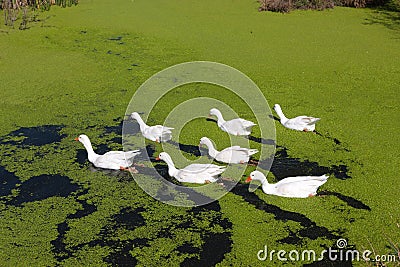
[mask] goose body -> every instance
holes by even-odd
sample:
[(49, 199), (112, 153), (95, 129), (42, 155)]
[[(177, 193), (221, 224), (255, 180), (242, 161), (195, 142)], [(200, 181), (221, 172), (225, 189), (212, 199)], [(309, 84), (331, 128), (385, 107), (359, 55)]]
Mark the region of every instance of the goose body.
[(274, 109), (280, 118), (280, 121), (283, 126), (287, 128), (299, 131), (314, 131), (315, 129), (315, 124), (321, 119), (308, 116), (300, 116), (290, 119), (287, 118), (282, 111), (282, 110), (279, 104), (274, 104)]
[(257, 149), (253, 149), (243, 148), (239, 146), (234, 146), (226, 148), (220, 151), (217, 151), (214, 147), (212, 141), (208, 138), (203, 136), (200, 140), (200, 144), (198, 145), (206, 145), (208, 148), (208, 152), (209, 156), (220, 162), (228, 163), (241, 164), (247, 163), (250, 159), (250, 156), (259, 152)]
[(172, 139), (172, 134), (171, 130), (175, 129), (174, 128), (162, 126), (163, 125), (148, 126), (143, 120), (137, 112), (133, 112), (130, 117), (134, 119), (139, 123), (140, 129), (140, 130), (143, 136), (148, 139), (159, 143), (168, 141)]
[(82, 134), (74, 140), (81, 142), (84, 146), (88, 154), (88, 160), (96, 167), (100, 168), (116, 170), (125, 169), (129, 168), (133, 163), (134, 157), (140, 154), (139, 150), (129, 151), (126, 152), (122, 151), (111, 151), (106, 153), (102, 155), (95, 153), (92, 147), (90, 140), (87, 136)]
[(284, 178), (277, 183), (273, 184), (269, 184), (264, 174), (258, 171), (253, 171), (247, 179), (246, 182), (250, 182), (252, 180), (256, 180), (260, 181), (262, 185), (262, 189), (264, 193), (274, 195), (285, 197), (298, 198), (304, 198), (314, 196), (317, 194), (317, 189), (327, 181), (328, 177), (327, 175), (317, 176), (301, 176)]
[(179, 182), (196, 183), (202, 184), (207, 183), (214, 182), (217, 180), (217, 176), (221, 174), (225, 169), (225, 167), (212, 164), (193, 164), (189, 165), (182, 169), (176, 169), (172, 160), (169, 154), (165, 152), (161, 152), (159, 155), (158, 160), (162, 160), (166, 162), (168, 166), (168, 172), (169, 176), (176, 178)]
[(256, 125), (256, 124), (250, 121), (240, 118), (233, 119), (228, 121), (225, 121), (221, 113), (218, 109), (214, 108), (210, 110), (210, 112), (209, 116), (216, 116), (217, 118), (217, 123), (221, 130), (233, 135), (244, 135), (246, 136), (251, 134), (251, 131), (252, 127)]

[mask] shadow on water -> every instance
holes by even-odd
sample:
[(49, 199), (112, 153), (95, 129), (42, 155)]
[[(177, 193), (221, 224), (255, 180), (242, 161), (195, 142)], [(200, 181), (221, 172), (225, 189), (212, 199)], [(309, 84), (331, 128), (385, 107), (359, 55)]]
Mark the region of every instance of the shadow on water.
[(246, 136), (244, 137), (250, 140), (261, 144), (272, 145), (276, 145), (276, 144), (275, 140), (271, 139), (267, 139), (251, 136), (253, 135), (248, 135), (250, 136)]
[(1, 180), (0, 185), (0, 196), (6, 196), (10, 194), (11, 194), (12, 188), (13, 190), (16, 186), (16, 185), (20, 183), (20, 179), (13, 173), (8, 171), (2, 166), (0, 166), (0, 176)]
[(161, 201), (171, 201), (175, 199), (178, 194), (180, 198), (184, 196), (188, 199), (196, 203), (208, 203), (213, 201), (214, 199), (208, 197), (193, 190), (192, 188), (184, 186), (178, 181), (174, 178), (169, 176), (168, 171), (168, 167), (163, 164), (156, 164), (153, 168), (143, 167), (137, 167), (139, 173), (144, 174), (150, 176), (155, 176), (159, 175), (163, 177), (167, 181), (173, 184), (169, 188), (165, 185), (158, 189), (156, 197), (158, 199)]
[(341, 194), (336, 192), (326, 191), (323, 191), (319, 192), (319, 195), (331, 195), (335, 196), (339, 199), (347, 203), (347, 205), (352, 207), (356, 209), (362, 209), (366, 210), (371, 211), (371, 208), (367, 205), (360, 201), (352, 197)]
[(4, 144), (9, 144), (14, 145), (18, 147), (29, 146), (40, 146), (53, 143), (59, 142), (67, 136), (64, 134), (60, 134), (60, 130), (64, 127), (60, 125), (42, 125), (44, 126), (28, 127), (22, 127), (10, 133), (5, 137), (1, 138), (0, 141)]
[(201, 152), (200, 151), (199, 146), (194, 145), (190, 145), (178, 143), (174, 141), (169, 141), (169, 143), (175, 146), (180, 150), (193, 155), (196, 156), (201, 156)]
[(124, 134), (131, 135), (135, 135), (140, 132), (140, 128), (138, 123), (134, 120), (128, 117), (123, 120), (124, 119), (120, 117), (113, 120), (115, 121), (119, 121), (119, 125), (110, 126), (106, 126), (104, 129), (104, 133), (107, 134), (114, 133), (118, 135), (122, 136), (122, 130), (124, 127)]
[(271, 166), (270, 170), (278, 180), (288, 177), (297, 176), (313, 175), (318, 176), (331, 173), (337, 178), (342, 180), (347, 179), (352, 177), (348, 173), (348, 167), (343, 164), (337, 165), (333, 165), (329, 167), (320, 165), (316, 162), (305, 160), (303, 161), (298, 158), (289, 157), (287, 148), (278, 145), (274, 158), (268, 158), (259, 162), (258, 167), (265, 169), (267, 169)]
[(231, 192), (235, 194), (242, 197), (245, 201), (252, 205), (257, 209), (261, 210), (267, 213), (274, 215), (274, 219), (285, 222), (290, 221), (299, 223), (303, 227), (295, 232), (290, 232), (289, 236), (280, 240), (280, 242), (285, 243), (293, 244), (295, 242), (300, 242), (296, 244), (301, 244), (301, 241), (304, 238), (308, 238), (312, 240), (316, 240), (317, 238), (321, 237), (325, 238), (329, 240), (336, 240), (340, 238), (342, 233), (338, 230), (335, 232), (328, 229), (324, 227), (316, 225), (316, 223), (311, 220), (304, 215), (300, 213), (282, 210), (280, 207), (267, 203), (259, 198), (256, 194), (248, 192), (248, 186), (241, 184), (237, 184), (235, 188)]
[(19, 193), (16, 197), (9, 201), (9, 204), (17, 206), (27, 202), (37, 201), (45, 199), (51, 197), (55, 196), (66, 197), (80, 188), (77, 184), (71, 183), (71, 181), (68, 177), (59, 175), (49, 175), (45, 175), (35, 176), (24, 182), (18, 187), (15, 189), (19, 189)]

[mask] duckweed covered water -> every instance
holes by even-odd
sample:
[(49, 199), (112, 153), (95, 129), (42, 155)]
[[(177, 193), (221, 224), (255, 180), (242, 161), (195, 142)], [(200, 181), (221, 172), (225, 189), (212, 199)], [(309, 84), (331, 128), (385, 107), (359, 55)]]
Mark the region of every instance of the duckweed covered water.
[[(40, 14), (50, 18), (31, 25), (30, 30), (20, 31), (0, 26), (1, 119), (0, 140), (1, 213), (0, 222), (0, 266), (124, 266), (128, 265), (149, 266), (281, 266), (280, 260), (261, 262), (256, 253), (267, 245), (271, 250), (313, 249), (317, 251), (334, 246), (339, 238), (346, 238), (350, 248), (375, 250), (379, 254), (395, 254), (388, 238), (399, 245), (400, 238), (398, 209), (399, 205), (397, 168), (399, 164), (398, 107), (400, 77), (398, 32), (383, 25), (364, 23), (376, 13), (370, 10), (338, 8), (321, 12), (295, 12), (283, 15), (257, 12), (257, 3), (245, 1), (104, 1), (80, 1), (78, 6), (67, 9), (52, 8), (51, 12)], [(127, 105), (137, 87), (154, 73), (174, 64), (194, 60), (210, 60), (230, 65), (242, 71), (256, 82), (271, 105), (281, 103), (288, 116), (306, 114), (323, 118), (317, 125), (318, 134), (290, 131), (276, 124), (278, 149), (268, 179), (272, 183), (290, 175), (318, 175), (328, 173), (330, 178), (320, 191), (321, 196), (307, 199), (287, 199), (263, 194), (260, 189), (250, 194), (247, 185), (240, 183), (220, 200), (203, 207), (181, 208), (166, 205), (146, 195), (129, 174), (96, 169), (87, 161), (84, 147), (73, 139), (83, 133), (89, 135), (97, 153), (121, 149), (121, 131)], [(222, 100), (235, 108), (242, 117), (252, 119), (247, 107), (233, 96), (212, 86), (202, 84), (179, 87), (160, 101), (149, 118), (149, 124), (161, 123), (170, 109), (182, 101), (192, 97), (209, 96)], [(229, 146), (227, 135), (219, 130), (214, 122), (195, 120), (185, 126), (179, 139), (169, 145), (183, 150), (185, 157), (195, 159), (199, 154), (197, 145), (203, 134), (218, 142), (218, 148)], [(363, 266), (364, 262), (293, 262), (297, 266)], [(148, 161), (138, 158), (146, 167), (137, 167), (142, 174), (149, 175), (154, 164), (158, 172), (167, 177), (165, 163)], [(276, 144), (262, 138), (256, 128), (249, 140), (253, 148)], [(138, 147), (153, 160), (162, 150), (161, 145), (148, 142), (147, 147)], [(139, 138), (137, 125), (132, 120), (131, 134)], [(262, 166), (270, 160), (257, 158)], [(245, 174), (249, 174), (255, 167), (248, 167)]]

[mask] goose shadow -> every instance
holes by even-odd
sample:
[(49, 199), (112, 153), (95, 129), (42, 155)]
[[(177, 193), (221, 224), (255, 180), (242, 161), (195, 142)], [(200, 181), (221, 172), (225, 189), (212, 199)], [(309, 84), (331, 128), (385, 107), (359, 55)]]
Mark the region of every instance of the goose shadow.
[(272, 139), (267, 139), (263, 138), (255, 137), (251, 135), (247, 136), (244, 137), (247, 139), (261, 144), (272, 145), (276, 145), (276, 141)]
[(347, 205), (356, 209), (362, 209), (366, 210), (371, 211), (371, 208), (367, 205), (362, 202), (361, 201), (354, 198), (353, 197), (344, 195), (337, 192), (327, 191), (322, 191), (318, 193), (320, 194), (318, 195), (325, 196), (323, 195), (327, 196), (331, 195), (336, 197), (346, 203)]
[(262, 169), (271, 171), (278, 180), (280, 180), (286, 177), (298, 176), (307, 175), (314, 175), (318, 176), (323, 175), (328, 173), (332, 173), (337, 178), (343, 180), (351, 178), (348, 172), (348, 166), (343, 164), (327, 166), (322, 166), (315, 162), (307, 160), (302, 160), (299, 158), (289, 157), (287, 148), (282, 146), (277, 146), (277, 150), (275, 154), (268, 158), (263, 160), (259, 161), (258, 166)]
[(175, 146), (180, 150), (198, 157), (202, 155), (202, 154), (198, 146), (185, 144), (180, 143), (171, 140), (169, 143)]

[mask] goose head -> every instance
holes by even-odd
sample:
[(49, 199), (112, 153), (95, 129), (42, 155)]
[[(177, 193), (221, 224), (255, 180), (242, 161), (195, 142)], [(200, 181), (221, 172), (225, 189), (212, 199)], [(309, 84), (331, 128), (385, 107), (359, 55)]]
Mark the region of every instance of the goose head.
[(216, 108), (212, 108), (209, 113), (209, 117), (213, 116), (217, 116), (217, 117), (221, 116), (221, 112), (217, 109)]
[(201, 145), (206, 145), (208, 147), (212, 146), (212, 143), (210, 139), (206, 137), (202, 137), (200, 140), (199, 147), (203, 146)]
[(85, 145), (91, 144), (90, 140), (87, 135), (82, 134), (80, 135), (73, 140), (78, 141)]
[(131, 118), (137, 120), (142, 118), (140, 116), (137, 112), (133, 112), (133, 114), (132, 112), (130, 116)]
[(94, 151), (90, 140), (88, 136), (86, 135), (82, 134), (78, 137), (73, 140), (81, 142), (84, 146), (88, 154), (89, 161), (92, 162), (94, 161), (97, 155)]
[(279, 104), (275, 104), (273, 108), (276, 112), (281, 111), (281, 108)]
[(262, 184), (265, 180), (266, 182), (266, 178), (264, 174), (259, 171), (254, 171), (252, 172), (251, 172), (249, 177), (247, 178), (245, 182), (248, 183), (253, 180), (256, 180), (261, 182)]
[(155, 159), (158, 160), (162, 160), (168, 164), (173, 164), (172, 159), (169, 154), (165, 152), (161, 152), (157, 158)]

